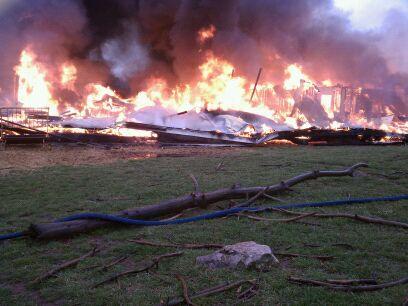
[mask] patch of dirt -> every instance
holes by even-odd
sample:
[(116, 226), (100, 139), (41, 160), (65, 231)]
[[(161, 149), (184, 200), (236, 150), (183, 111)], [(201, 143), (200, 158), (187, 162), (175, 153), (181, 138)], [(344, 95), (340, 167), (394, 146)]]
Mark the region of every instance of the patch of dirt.
[(26, 146), (10, 146), (5, 150), (0, 152), (0, 175), (4, 175), (16, 170), (30, 170), (48, 166), (61, 165), (67, 165), (72, 166), (88, 164), (103, 164), (112, 163), (121, 160), (134, 160), (156, 158), (206, 156), (221, 156), (225, 154), (240, 150), (244, 150), (246, 148), (194, 147), (174, 147), (162, 148), (157, 145), (117, 146), (107, 149), (99, 147), (83, 146), (64, 144), (66, 145), (56, 145), (49, 148)]

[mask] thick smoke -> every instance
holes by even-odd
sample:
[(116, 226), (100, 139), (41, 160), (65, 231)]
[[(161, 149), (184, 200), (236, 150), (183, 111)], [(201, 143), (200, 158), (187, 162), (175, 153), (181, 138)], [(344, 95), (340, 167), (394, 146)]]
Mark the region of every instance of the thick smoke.
[(408, 73), (408, 58), (406, 50), (408, 50), (408, 17), (399, 11), (393, 10), (388, 15), (385, 21), (385, 25), (382, 32), (381, 38), (378, 42), (379, 47), (382, 51), (389, 64), (390, 69), (394, 73)]
[[(265, 80), (281, 83), (285, 76), (285, 68), (288, 64), (297, 63), (303, 66), (306, 73), (316, 80), (330, 79), (336, 82), (358, 86), (406, 86), (407, 61), (404, 53), (395, 52), (398, 41), (407, 44), (407, 34), (400, 35), (393, 27), (401, 28), (408, 23), (404, 17), (394, 13), (384, 33), (364, 33), (352, 31), (345, 16), (335, 11), (331, 0), (104, 0), (14, 0), (0, 10), (0, 39), (2, 50), (0, 57), (0, 96), (11, 98), (14, 74), (13, 67), (17, 66), (20, 52), (29, 45), (39, 56), (38, 60), (46, 66), (52, 74), (57, 74), (57, 66), (66, 61), (74, 62), (78, 70), (76, 88), (78, 94), (88, 82), (98, 82), (115, 88), (126, 94), (132, 94), (141, 89), (151, 76), (164, 78), (171, 84), (191, 82), (199, 75), (198, 67), (203, 61), (208, 51), (229, 61), (237, 68), (235, 73), (253, 79), (259, 67), (263, 67)], [(198, 30), (214, 25), (216, 29), (216, 37), (203, 43), (197, 39)]]
[(134, 75), (144, 71), (147, 67), (149, 63), (148, 49), (139, 42), (139, 35), (134, 25), (131, 24), (126, 26), (126, 32), (120, 37), (109, 39), (101, 45), (101, 50), (102, 58), (109, 66), (113, 75), (123, 81), (125, 81)]

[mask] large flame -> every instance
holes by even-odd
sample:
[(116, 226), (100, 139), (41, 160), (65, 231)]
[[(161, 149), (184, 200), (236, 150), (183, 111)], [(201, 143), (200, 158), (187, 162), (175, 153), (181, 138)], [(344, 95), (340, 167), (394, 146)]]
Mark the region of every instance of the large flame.
[(15, 70), (18, 77), (18, 90), (17, 99), (26, 107), (49, 107), (51, 113), (56, 114), (58, 113), (57, 108), (58, 102), (54, 100), (50, 92), (51, 85), (46, 78), (46, 70), (36, 60), (36, 55), (28, 48), (22, 51), (20, 58), (20, 64)]
[[(337, 128), (343, 125), (336, 117), (340, 107), (335, 103), (335, 97), (331, 91), (319, 93), (318, 83), (303, 72), (301, 66), (297, 64), (289, 64), (285, 72), (287, 77), (282, 84), (286, 94), (277, 96), (273, 82), (264, 81), (259, 84), (251, 102), (250, 96), (255, 84), (242, 76), (234, 75), (234, 66), (226, 60), (217, 57), (211, 52), (206, 53), (205, 61), (197, 68), (201, 75), (197, 80), (170, 88), (164, 79), (156, 78), (149, 80), (146, 89), (129, 98), (124, 99), (112, 89), (101, 84), (91, 83), (84, 88), (81, 100), (73, 105), (67, 106), (59, 105), (59, 101), (52, 94), (52, 87), (55, 83), (60, 88), (75, 91), (75, 83), (77, 79), (77, 68), (71, 62), (64, 62), (58, 67), (59, 75), (57, 79), (53, 79), (45, 66), (40, 63), (35, 53), (28, 47), (22, 51), (19, 65), (14, 69), (18, 78), (18, 101), (25, 107), (50, 107), (50, 114), (59, 114), (58, 110), (74, 113), (81, 117), (115, 117), (117, 121), (125, 120), (128, 114), (150, 106), (161, 106), (174, 112), (210, 110), (239, 110), (264, 116), (293, 128), (304, 128), (310, 126), (306, 115), (294, 107), (298, 98), (310, 94), (319, 97), (321, 106), (330, 121), (329, 127)], [(354, 113), (350, 115), (351, 122), (356, 125), (383, 129), (396, 132), (404, 132), (408, 130), (407, 124), (396, 124), (389, 122), (378, 122), (366, 118), (364, 114)], [(215, 36), (216, 29), (211, 26), (199, 31), (198, 38), (201, 44)], [(326, 80), (320, 83), (326, 88), (335, 88), (330, 80)], [(263, 131), (270, 131), (272, 127), (262, 126)], [(392, 111), (388, 109), (386, 113), (392, 115)]]

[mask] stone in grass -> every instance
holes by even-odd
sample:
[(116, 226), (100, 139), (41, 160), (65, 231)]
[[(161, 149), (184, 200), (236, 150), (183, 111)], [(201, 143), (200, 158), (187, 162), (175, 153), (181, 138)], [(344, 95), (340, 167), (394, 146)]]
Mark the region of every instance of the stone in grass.
[(197, 264), (213, 269), (224, 268), (254, 268), (261, 269), (271, 264), (279, 262), (277, 258), (274, 256), (270, 247), (266, 245), (260, 245), (253, 241), (249, 241), (245, 242), (241, 242), (233, 245), (227, 245), (220, 250), (208, 255), (203, 256), (199, 256), (195, 259)]

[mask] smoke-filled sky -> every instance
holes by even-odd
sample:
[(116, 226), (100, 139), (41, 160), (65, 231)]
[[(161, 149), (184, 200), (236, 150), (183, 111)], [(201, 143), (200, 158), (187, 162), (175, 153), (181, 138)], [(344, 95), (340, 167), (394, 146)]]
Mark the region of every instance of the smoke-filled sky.
[[(65, 62), (73, 63), (78, 68), (78, 78), (76, 84), (78, 91), (88, 83), (97, 82), (114, 87), (125, 95), (133, 94), (144, 87), (151, 77), (165, 78), (171, 84), (188, 83), (197, 78), (200, 66), (209, 52), (234, 64), (237, 74), (253, 79), (259, 67), (265, 68), (263, 78), (278, 83), (284, 79), (286, 66), (293, 63), (301, 65), (306, 73), (316, 80), (330, 80), (347, 84), (387, 87), (404, 84), (408, 70), (408, 59), (405, 51), (408, 47), (408, 12), (406, 0), (232, 0), (5, 0), (0, 0), (0, 81), (1, 95), (12, 92), (14, 68), (18, 63), (20, 52), (28, 46), (38, 55), (38, 59), (49, 72), (49, 78), (58, 74), (59, 66)], [(203, 43), (197, 39), (197, 32), (212, 25), (216, 27), (215, 37)], [(63, 91), (62, 96), (68, 99), (69, 93)]]
[(388, 14), (392, 11), (396, 10), (406, 15), (408, 14), (408, 1), (406, 0), (334, 0), (334, 5), (339, 9), (347, 13), (352, 25), (356, 29), (366, 31), (373, 30), (377, 30), (381, 28)]

